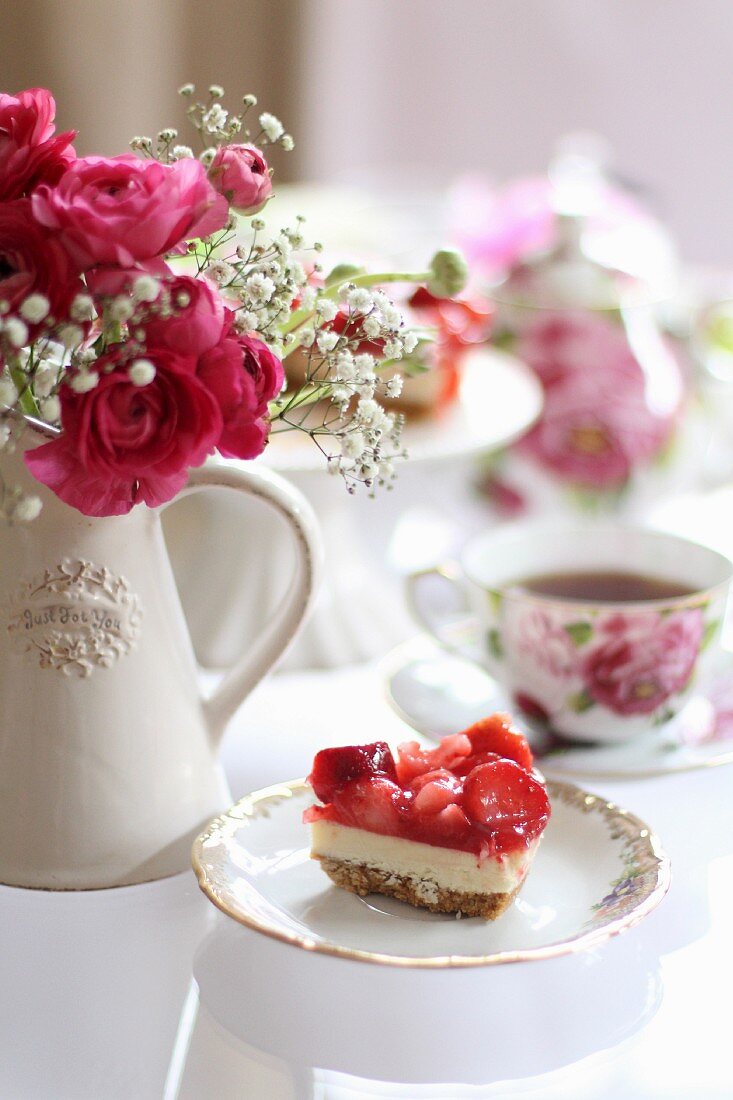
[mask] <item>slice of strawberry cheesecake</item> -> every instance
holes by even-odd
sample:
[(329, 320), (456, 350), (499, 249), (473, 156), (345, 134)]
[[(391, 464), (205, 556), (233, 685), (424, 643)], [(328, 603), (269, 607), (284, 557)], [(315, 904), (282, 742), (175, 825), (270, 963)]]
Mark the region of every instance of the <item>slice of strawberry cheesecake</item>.
[(459, 734), (445, 737), (435, 749), (424, 749), (416, 741), (400, 745), (396, 760), (386, 742), (321, 750), (316, 756), (309, 781), (321, 803), (306, 810), (303, 819), (311, 825), (312, 854), (336, 885), (358, 894), (381, 893), (433, 911), (495, 919), (510, 905), (526, 876), (550, 814), (550, 805), (542, 779), (532, 769), (532, 753), (523, 735), (514, 729), (509, 715), (494, 714)]

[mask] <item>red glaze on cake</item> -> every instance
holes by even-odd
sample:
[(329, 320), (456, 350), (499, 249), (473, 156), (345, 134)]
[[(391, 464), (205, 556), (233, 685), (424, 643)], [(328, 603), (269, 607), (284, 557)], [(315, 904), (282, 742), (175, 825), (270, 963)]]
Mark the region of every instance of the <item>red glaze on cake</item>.
[[(472, 911), (487, 917), (501, 904), (505, 908), (523, 880), (551, 812), (544, 784), (532, 769), (532, 753), (523, 735), (513, 728), (510, 716), (496, 713), (462, 732), (445, 738), (432, 750), (411, 741), (400, 746), (395, 760), (386, 742), (322, 750), (317, 754), (309, 780), (322, 804), (308, 808), (303, 818), (313, 826), (313, 853), (336, 883), (361, 894), (373, 889), (424, 905), (423, 894), (439, 911)], [(417, 883), (410, 867), (410, 843), (422, 876)], [(430, 848), (454, 851), (453, 870), (447, 865), (446, 852), (430, 854)], [(369, 841), (369, 834), (394, 840), (392, 847), (384, 841)], [(462, 892), (468, 909), (455, 900)], [(496, 888), (481, 891), (482, 882)]]

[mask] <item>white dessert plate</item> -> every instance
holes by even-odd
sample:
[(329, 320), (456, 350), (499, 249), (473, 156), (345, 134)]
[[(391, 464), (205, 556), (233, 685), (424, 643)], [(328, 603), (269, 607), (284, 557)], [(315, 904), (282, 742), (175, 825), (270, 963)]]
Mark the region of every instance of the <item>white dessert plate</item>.
[[(733, 653), (704, 692), (694, 696), (676, 718), (653, 732), (620, 744), (583, 744), (564, 740), (521, 719), (528, 728), (528, 737), (543, 772), (550, 775), (612, 779), (645, 778), (733, 763)], [(448, 652), (424, 634), (396, 648), (382, 663), (387, 701), (406, 723), (431, 741), (463, 729), (495, 710), (513, 710), (512, 704), (492, 677), (470, 659)]]
[(406, 967), (448, 968), (539, 960), (588, 949), (634, 925), (658, 905), (670, 885), (670, 867), (658, 840), (641, 820), (592, 794), (566, 783), (548, 782), (553, 813), (524, 886), (510, 909), (495, 922), (430, 913), (376, 894), (361, 898), (334, 886), (309, 854), (309, 830), (302, 822), (303, 811), (315, 801), (310, 787), (301, 780), (252, 793), (213, 821), (193, 845), (192, 860), (202, 890), (220, 910), (248, 927), (304, 949), (367, 962)]
[[(438, 415), (420, 418), (408, 417), (402, 440), (410, 456), (410, 462), (443, 460), (503, 448), (524, 433), (541, 413), (543, 398), (541, 388), (534, 374), (518, 359), (495, 349), (480, 347), (466, 353), (457, 400)], [(299, 432), (274, 432), (260, 461), (280, 473), (320, 470), (324, 465), (323, 456), (308, 437)]]

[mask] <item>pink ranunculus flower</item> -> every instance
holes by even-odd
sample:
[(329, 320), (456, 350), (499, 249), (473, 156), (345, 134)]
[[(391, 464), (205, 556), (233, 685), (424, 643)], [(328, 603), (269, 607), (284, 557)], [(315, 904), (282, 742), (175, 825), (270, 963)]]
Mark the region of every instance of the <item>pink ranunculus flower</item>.
[[(8, 313), (17, 315), (24, 300), (32, 294), (40, 294), (48, 299), (51, 314), (58, 321), (67, 318), (72, 299), (85, 289), (67, 253), (51, 233), (35, 221), (28, 198), (14, 201), (0, 204), (0, 299), (8, 304)], [(28, 325), (31, 339), (42, 329), (43, 325)]]
[(0, 92), (0, 201), (8, 201), (25, 195), (41, 182), (54, 185), (77, 156), (71, 144), (76, 135), (75, 130), (56, 135), (54, 124), (56, 104), (49, 91), (41, 88), (32, 88), (13, 95)]
[(195, 361), (162, 349), (151, 349), (145, 356), (156, 368), (153, 380), (145, 386), (134, 385), (128, 374), (130, 359), (113, 352), (96, 362), (99, 381), (95, 388), (79, 395), (68, 385), (61, 387), (62, 436), (25, 454), (26, 465), (37, 480), (52, 489), (61, 500), (89, 516), (123, 515), (141, 501), (152, 507), (170, 500), (186, 483), (189, 468), (200, 465), (214, 449), (222, 431), (222, 417), (216, 400), (195, 375)]
[(224, 226), (228, 215), (227, 201), (209, 184), (204, 167), (198, 160), (186, 158), (169, 165), (124, 155), (112, 158), (93, 156), (78, 159), (65, 173), (55, 188), (40, 186), (32, 196), (34, 214), (43, 225), (54, 230), (74, 261), (84, 270), (102, 265), (129, 268), (157, 259), (174, 250), (186, 240), (209, 235)]
[(214, 396), (220, 408), (223, 421), (223, 429), (217, 448), (223, 456), (249, 459), (257, 457), (264, 449), (269, 434), (268, 403), (280, 393), (284, 379), (283, 364), (262, 341), (248, 334), (238, 334), (230, 327), (217, 345), (200, 358), (196, 375)]
[(206, 280), (189, 276), (179, 276), (165, 281), (164, 288), (170, 299), (170, 312), (165, 315), (155, 315), (145, 324), (145, 342), (147, 347), (163, 347), (179, 353), (197, 358), (213, 348), (222, 337), (225, 317), (224, 305), (216, 289)]
[(704, 631), (703, 613), (699, 608), (680, 610), (665, 617), (648, 613), (614, 615), (598, 628), (603, 638), (590, 648), (584, 657), (582, 672), (588, 694), (598, 703), (621, 715), (650, 714), (688, 683), (699, 653)]
[(231, 207), (241, 214), (250, 215), (260, 210), (272, 193), (272, 184), (268, 165), (262, 152), (253, 144), (232, 144), (218, 149), (209, 169), (209, 179), (217, 191), (224, 196)]

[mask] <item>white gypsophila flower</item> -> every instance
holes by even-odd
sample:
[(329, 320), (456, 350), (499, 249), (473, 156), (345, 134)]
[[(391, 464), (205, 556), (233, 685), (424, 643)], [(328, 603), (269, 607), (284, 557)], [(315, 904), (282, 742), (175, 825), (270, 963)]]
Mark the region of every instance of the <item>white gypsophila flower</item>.
[(362, 423), (366, 428), (372, 428), (379, 424), (382, 414), (382, 409), (376, 401), (370, 398), (361, 398), (358, 403), (355, 415), (355, 419)]
[(308, 347), (312, 345), (316, 338), (315, 330), (311, 326), (306, 326), (298, 331), (298, 341), (301, 346)]
[(111, 320), (118, 323), (125, 323), (134, 315), (135, 308), (133, 303), (128, 296), (121, 295), (111, 300), (107, 308), (108, 315)]
[(309, 311), (313, 310), (316, 301), (317, 291), (315, 287), (307, 286), (301, 291), (300, 302), (300, 308)]
[(395, 374), (386, 384), (386, 393), (389, 398), (398, 398), (402, 392), (404, 380), (401, 375)]
[(239, 316), (239, 318), (243, 324), (245, 331), (253, 331), (257, 329), (258, 321), (257, 314), (248, 310), (244, 310)]
[(192, 148), (189, 146), (181, 144), (176, 144), (171, 151), (171, 158), (177, 161), (184, 159), (193, 158), (194, 154)]
[(208, 91), (212, 98), (219, 99), (223, 98), (224, 94), (224, 90), (222, 86), (217, 84), (213, 84), (209, 86)]
[(80, 294), (73, 299), (70, 310), (70, 316), (73, 321), (82, 322), (92, 320), (94, 316), (94, 306), (92, 298), (88, 295)]
[(214, 103), (211, 108), (202, 115), (202, 123), (205, 130), (209, 133), (214, 134), (223, 129), (226, 124), (228, 116), (228, 112), (218, 103)]
[(321, 318), (327, 322), (332, 320), (336, 317), (338, 310), (338, 306), (333, 300), (326, 298), (321, 298), (316, 305), (316, 311)]
[(370, 314), (363, 319), (362, 328), (365, 335), (371, 339), (377, 338), (381, 332), (381, 324), (379, 318), (376, 314)]
[(376, 360), (371, 354), (365, 353), (360, 353), (354, 357), (354, 364), (357, 372), (357, 376), (361, 378), (369, 378), (373, 377), (376, 364)]
[(161, 130), (157, 135), (158, 143), (164, 145), (169, 144), (178, 137), (178, 132), (176, 129), (168, 127)]
[(387, 330), (395, 331), (402, 327), (403, 321), (402, 315), (395, 305), (389, 302), (386, 306), (382, 307), (382, 319), (383, 325)]
[(45, 363), (40, 363), (36, 368), (33, 381), (33, 390), (37, 398), (48, 397), (54, 388), (57, 380), (58, 368)]
[(235, 270), (228, 262), (221, 259), (215, 259), (205, 268), (205, 274), (215, 282), (220, 287), (232, 281), (235, 275)]
[(73, 359), (74, 365), (84, 368), (96, 360), (96, 354), (93, 348), (85, 348), (83, 347), (76, 350), (73, 355)]
[(338, 333), (330, 331), (320, 331), (317, 336), (316, 341), (318, 347), (322, 354), (326, 354), (334, 349), (338, 343), (340, 338)]
[(190, 293), (184, 290), (179, 290), (175, 296), (175, 306), (182, 310), (185, 309), (190, 305), (191, 301)]
[(259, 117), (260, 126), (271, 143), (275, 142), (284, 135), (284, 126), (278, 118), (270, 113), (264, 112)]
[(156, 369), (153, 363), (146, 359), (141, 358), (134, 361), (128, 369), (128, 376), (135, 386), (144, 387), (153, 381), (156, 375)]
[(95, 388), (99, 381), (99, 375), (97, 371), (82, 370), (71, 377), (69, 384), (74, 392), (78, 394), (83, 394), (88, 392)]
[(403, 352), (403, 344), (401, 340), (395, 339), (390, 339), (385, 342), (384, 349), (384, 356), (388, 359), (401, 359)]
[(37, 518), (40, 513), (42, 507), (42, 503), (39, 497), (34, 495), (22, 495), (13, 505), (11, 511), (11, 517), (14, 521), (23, 522), (30, 522)]
[(307, 284), (307, 274), (302, 264), (297, 260), (292, 257), (287, 260), (286, 269), (288, 275), (295, 285), (300, 287)]
[(209, 147), (199, 155), (199, 159), (205, 167), (209, 167), (217, 153), (216, 147)]
[(13, 407), (18, 399), (18, 391), (12, 379), (5, 377), (0, 377), (0, 405)]
[(44, 419), (49, 423), (54, 424), (60, 421), (61, 413), (61, 406), (59, 398), (54, 395), (46, 398), (40, 402), (40, 410)]
[(403, 337), (403, 346), (406, 353), (411, 355), (418, 343), (418, 337), (416, 333), (409, 330)]
[(334, 405), (339, 406), (344, 412), (353, 395), (352, 389), (347, 384), (336, 384), (331, 386), (330, 396), (330, 400)]
[(257, 105), (257, 98), (254, 94), (248, 93), (242, 97), (242, 102), (246, 108), (250, 108)]
[(179, 95), (187, 97), (193, 95), (195, 91), (195, 87), (193, 83), (187, 82), (180, 86), (178, 90)]
[(73, 324), (65, 324), (58, 331), (58, 338), (60, 342), (65, 348), (70, 349), (81, 343), (84, 338), (83, 330), (77, 325)]
[(38, 324), (46, 318), (50, 309), (50, 304), (48, 299), (43, 295), (39, 293), (30, 294), (23, 302), (20, 307), (20, 313), (24, 320), (32, 324)]
[(379, 473), (379, 464), (372, 459), (368, 458), (363, 458), (358, 466), (358, 473), (363, 480), (368, 483), (372, 481)]
[(346, 293), (346, 303), (353, 312), (362, 314), (366, 314), (373, 307), (373, 300), (371, 292), (368, 289), (359, 287), (353, 287)]
[(265, 304), (269, 302), (275, 292), (276, 286), (272, 279), (260, 272), (255, 272), (246, 279), (245, 288), (248, 298), (256, 304)]
[(160, 283), (156, 278), (150, 275), (141, 275), (134, 283), (132, 294), (134, 300), (138, 302), (152, 303), (158, 298), (160, 291)]
[(284, 134), (281, 139), (281, 147), (287, 152), (291, 152), (294, 148), (294, 140), (291, 134)]
[(395, 475), (393, 462), (389, 459), (383, 459), (379, 465), (379, 475), (386, 480), (392, 479)]
[(343, 457), (355, 460), (360, 459), (366, 448), (366, 441), (362, 432), (358, 431), (352, 431), (345, 434), (341, 440), (341, 452)]
[(28, 338), (28, 329), (25, 323), (18, 318), (10, 317), (3, 323), (2, 330), (6, 336), (9, 343), (16, 348), (21, 348), (26, 342)]

